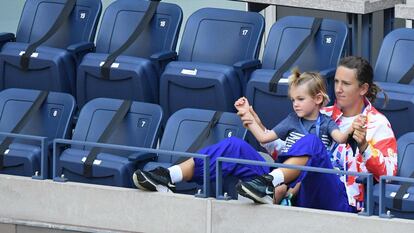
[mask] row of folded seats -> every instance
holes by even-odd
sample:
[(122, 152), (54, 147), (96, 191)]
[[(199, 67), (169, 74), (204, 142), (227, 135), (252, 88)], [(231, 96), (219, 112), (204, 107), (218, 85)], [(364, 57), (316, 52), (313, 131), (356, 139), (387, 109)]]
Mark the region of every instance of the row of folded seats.
[[(157, 104), (106, 98), (97, 98), (88, 102), (82, 108), (73, 131), (71, 127), (76, 105), (73, 97), (66, 93), (11, 88), (0, 92), (0, 137), (2, 142), (0, 146), (0, 173), (5, 174), (27, 176), (39, 179), (53, 178), (58, 181), (72, 181), (126, 187), (133, 187), (132, 180), (132, 174), (138, 168), (150, 170), (157, 166), (170, 166), (182, 158), (172, 151), (187, 152), (200, 134), (206, 130), (211, 130), (198, 146), (200, 148), (217, 142), (228, 137), (237, 137), (244, 139), (246, 132), (238, 116), (234, 113), (223, 113), (212, 128), (207, 128), (216, 112), (211, 110), (185, 108), (171, 115), (163, 132), (162, 139), (157, 147), (160, 131), (161, 122), (164, 116), (161, 107)], [(194, 194), (200, 188), (194, 184), (182, 186), (181, 192)]]
[[(117, 102), (93, 111), (91, 105), (107, 102), (96, 98), (105, 97), (160, 104), (163, 110), (157, 121), (152, 114), (135, 114), (130, 123), (121, 130), (112, 132), (107, 143), (154, 148), (158, 130), (139, 142), (134, 138), (146, 134), (138, 130), (140, 124), (151, 123), (151, 127), (158, 129), (158, 124), (167, 125), (159, 148), (171, 150), (188, 148), (194, 136), (176, 136), (176, 141), (172, 142), (164, 135), (170, 135), (167, 119), (174, 119), (173, 114), (184, 108), (199, 108), (217, 111), (234, 112), (233, 102), (241, 96), (246, 95), (266, 126), (270, 128), (292, 111), (291, 104), (287, 97), (287, 78), (292, 67), (298, 67), (303, 71), (319, 71), (325, 78), (333, 101), (333, 79), (338, 61), (344, 54), (348, 36), (348, 28), (344, 23), (333, 20), (294, 16), (286, 17), (277, 21), (270, 30), (261, 62), (258, 57), (264, 26), (264, 18), (258, 13), (209, 8), (198, 10), (188, 18), (177, 55), (175, 51), (183, 13), (178, 5), (160, 2), (148, 25), (144, 25), (141, 35), (134, 39), (139, 23), (144, 20), (153, 2), (141, 0), (116, 0), (106, 8), (94, 45), (93, 41), (102, 6), (100, 0), (27, 0), (21, 18), (16, 35), (8, 33), (0, 35), (0, 89), (16, 87), (50, 91), (48, 98), (61, 92), (71, 93), (82, 110), (72, 137), (75, 141), (100, 142), (100, 135), (121, 102)], [(414, 132), (414, 126), (412, 122), (414, 89), (412, 85), (413, 69), (414, 29), (397, 29), (387, 35), (382, 44), (374, 71), (376, 83), (387, 92), (390, 99), (387, 105), (383, 107), (384, 99), (381, 95), (375, 106), (388, 117), (398, 138), (408, 132)], [(67, 178), (95, 183), (108, 183), (131, 187), (130, 175), (127, 179), (119, 178), (135, 169), (140, 159), (148, 160), (154, 153), (123, 153), (128, 156), (114, 156), (111, 148), (92, 153), (112, 161), (122, 157), (123, 170), (119, 174), (108, 168), (98, 171), (88, 168), (76, 167), (75, 162), (86, 160), (95, 145), (76, 143), (54, 159), (55, 178), (62, 174)], [(44, 149), (17, 143), (29, 139), (20, 138), (10, 145), (8, 152), (29, 150), (31, 154), (50, 154), (52, 150), (51, 140), (43, 139)], [(406, 177), (413, 165), (405, 163), (409, 149), (400, 149), (399, 174)], [(67, 138), (69, 134), (69, 124), (62, 124), (63, 120), (59, 120), (59, 127), (47, 133), (53, 133), (53, 137), (47, 134), (47, 138)], [(74, 108), (56, 104), (56, 111), (49, 110), (48, 117), (64, 116), (69, 120)], [(33, 171), (40, 171), (42, 178), (46, 178), (47, 160), (43, 159), (39, 168), (29, 169), (26, 175), (33, 175)], [(170, 164), (174, 162), (173, 155), (169, 158), (155, 156), (155, 158)], [(13, 132), (11, 123), (5, 123), (3, 132)], [(108, 61), (116, 54), (114, 62)], [(243, 128), (238, 124), (238, 133)], [(16, 106), (17, 112), (24, 110)], [(399, 142), (399, 146), (410, 146)], [(55, 109), (51, 103), (50, 109)]]

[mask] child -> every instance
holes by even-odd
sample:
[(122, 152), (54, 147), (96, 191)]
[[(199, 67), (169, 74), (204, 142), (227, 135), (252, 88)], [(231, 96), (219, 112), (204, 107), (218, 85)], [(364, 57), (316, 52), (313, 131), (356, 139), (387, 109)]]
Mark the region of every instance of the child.
[[(289, 78), (289, 95), (292, 101), (294, 112), (288, 115), (287, 117), (271, 130), (265, 130), (254, 121), (246, 126), (261, 144), (271, 142), (279, 138), (285, 141), (285, 145), (280, 152), (282, 157), (287, 154), (293, 145), (299, 140), (309, 134), (313, 134), (321, 140), (326, 149), (331, 145), (332, 139), (338, 143), (345, 143), (353, 131), (353, 127), (348, 128), (347, 132), (342, 133), (334, 121), (329, 117), (320, 113), (320, 109), (326, 105), (329, 101), (324, 80), (318, 73), (311, 72), (307, 72), (300, 74), (297, 70), (293, 70), (292, 74)], [(295, 171), (290, 169), (278, 168), (267, 174), (256, 178), (248, 182), (241, 182), (237, 185), (237, 189), (240, 195), (247, 197), (258, 203), (272, 203), (274, 198), (266, 194), (273, 194), (273, 188), (285, 182), (290, 182), (300, 175), (300, 171)], [(235, 106), (238, 111), (250, 114), (249, 109), (250, 107), (247, 99), (243, 97), (235, 102)], [(297, 165), (306, 165), (308, 158), (302, 154), (296, 154), (298, 156), (288, 162)], [(275, 199), (280, 199), (280, 197), (275, 197)]]

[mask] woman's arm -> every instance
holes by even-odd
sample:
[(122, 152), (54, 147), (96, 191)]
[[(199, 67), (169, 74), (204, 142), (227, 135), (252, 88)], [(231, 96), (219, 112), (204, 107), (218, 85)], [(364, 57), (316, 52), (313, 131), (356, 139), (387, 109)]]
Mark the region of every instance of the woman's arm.
[[(364, 122), (359, 121), (354, 121), (353, 125), (354, 131), (353, 137), (358, 144), (359, 153), (361, 154), (367, 170), (373, 174), (377, 181), (381, 175), (396, 175), (397, 171), (397, 143), (389, 123), (387, 119), (382, 114), (376, 114), (375, 117), (371, 113), (368, 117), (369, 121), (369, 127), (363, 127), (365, 126)], [(367, 139), (368, 134), (372, 137)]]

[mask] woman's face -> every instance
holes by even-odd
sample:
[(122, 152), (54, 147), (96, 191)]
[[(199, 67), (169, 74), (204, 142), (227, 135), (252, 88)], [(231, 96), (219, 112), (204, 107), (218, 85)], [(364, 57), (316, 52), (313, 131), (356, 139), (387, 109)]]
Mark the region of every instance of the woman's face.
[(337, 103), (340, 108), (351, 108), (355, 105), (360, 103), (363, 99), (363, 98), (367, 91), (366, 85), (360, 85), (357, 79), (356, 74), (356, 70), (347, 68), (343, 66), (339, 66), (336, 71), (335, 78), (335, 94)]

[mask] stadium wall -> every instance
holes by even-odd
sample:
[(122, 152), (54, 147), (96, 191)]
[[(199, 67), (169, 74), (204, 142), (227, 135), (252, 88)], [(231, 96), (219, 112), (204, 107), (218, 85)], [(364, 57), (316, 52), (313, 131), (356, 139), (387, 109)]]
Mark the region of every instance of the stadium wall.
[(173, 232), (187, 233), (202, 232), (208, 233), (273, 232), (305, 232), (309, 233), (332, 232), (338, 233), (347, 232), (352, 228), (364, 233), (393, 232), (403, 233), (414, 232), (414, 221), (402, 219), (383, 219), (376, 216), (366, 217), (355, 214), (271, 205), (258, 205), (245, 201), (222, 201), (211, 198), (204, 199), (186, 195), (163, 193), (153, 193), (132, 189), (76, 183), (60, 183), (47, 180), (34, 180), (24, 177), (0, 175), (0, 232), (4, 233), (31, 232)]

